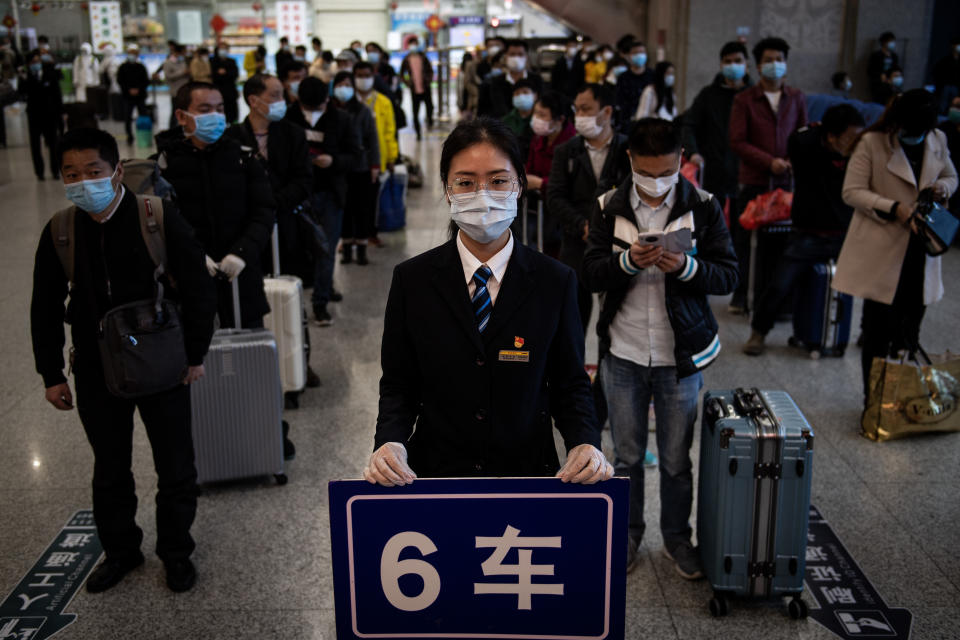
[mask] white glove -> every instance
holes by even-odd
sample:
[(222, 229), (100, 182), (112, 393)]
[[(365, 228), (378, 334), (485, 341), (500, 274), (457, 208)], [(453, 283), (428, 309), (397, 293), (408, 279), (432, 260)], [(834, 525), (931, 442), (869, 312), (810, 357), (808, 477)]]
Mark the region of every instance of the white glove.
[(607, 461), (603, 453), (591, 444), (582, 444), (575, 447), (568, 452), (566, 463), (556, 476), (564, 482), (591, 484), (611, 478), (614, 472), (613, 468)]
[(367, 466), (363, 471), (363, 478), (372, 484), (379, 484), (383, 486), (401, 486), (411, 483), (417, 476), (407, 464), (407, 452), (403, 444), (396, 442), (388, 442), (379, 448), (371, 455)]
[(234, 254), (227, 254), (221, 261), (219, 265), (219, 270), (229, 278), (230, 282), (239, 275), (245, 267), (245, 261)]
[(219, 268), (217, 264), (209, 255), (205, 256), (205, 261), (206, 267), (211, 277), (216, 277)]

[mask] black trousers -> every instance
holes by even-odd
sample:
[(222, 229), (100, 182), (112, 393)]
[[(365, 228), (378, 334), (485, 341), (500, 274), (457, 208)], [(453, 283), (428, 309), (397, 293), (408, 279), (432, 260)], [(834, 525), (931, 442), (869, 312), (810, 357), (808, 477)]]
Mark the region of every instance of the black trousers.
[(137, 554), (144, 535), (136, 523), (137, 499), (131, 465), (134, 408), (138, 409), (150, 441), (158, 480), (156, 503), (157, 539), (156, 553), (165, 562), (189, 557), (196, 546), (190, 532), (197, 508), (197, 490), (191, 424), (190, 389), (182, 385), (170, 391), (134, 400), (122, 399), (112, 395), (106, 388), (98, 355), (87, 357), (92, 349), (78, 350), (75, 379), (78, 412), (94, 454), (93, 505), (97, 531), (108, 558), (118, 559)]
[(372, 181), (371, 172), (368, 170), (360, 172), (350, 172), (347, 177), (347, 193), (341, 237), (344, 241), (365, 241), (374, 235), (374, 218), (376, 210), (376, 200), (379, 194), (378, 184)]
[(924, 273), (926, 258), (922, 239), (912, 233), (901, 271), (900, 278), (892, 305), (870, 300), (864, 300), (862, 319), (863, 344), (861, 358), (865, 400), (869, 392), (869, 378), (873, 359), (896, 355), (900, 350), (913, 348), (918, 344), (921, 324), (925, 313), (925, 307), (923, 303)]
[(417, 94), (412, 92), (412, 117), (414, 125), (418, 138), (421, 136), (421, 127), (419, 117), (420, 105), (424, 104), (426, 108), (426, 122), (428, 127), (433, 127), (433, 104), (429, 86), (424, 93)]
[(136, 107), (138, 117), (145, 114), (146, 106), (146, 94), (141, 94), (137, 96), (124, 96), (123, 100), (124, 116), (124, 126), (126, 135), (129, 139), (133, 137), (132, 127), (133, 111)]
[(583, 255), (587, 247), (582, 239), (570, 237), (569, 235), (564, 235), (559, 255), (559, 261), (574, 269), (577, 276), (578, 284), (577, 298), (584, 334), (586, 336), (590, 322), (593, 304), (593, 294), (583, 285), (582, 272)]
[(28, 128), (31, 151), (35, 174), (39, 179), (44, 177), (44, 162), (41, 143), (41, 135), (48, 148), (50, 173), (55, 177), (60, 173), (57, 154), (58, 136), (58, 116), (50, 116), (46, 117), (28, 114)]

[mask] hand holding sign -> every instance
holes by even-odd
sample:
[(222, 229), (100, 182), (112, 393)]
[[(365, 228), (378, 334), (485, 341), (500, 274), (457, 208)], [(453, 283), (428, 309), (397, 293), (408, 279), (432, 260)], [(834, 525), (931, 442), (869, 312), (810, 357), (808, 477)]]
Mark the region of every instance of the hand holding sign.
[(376, 450), (371, 456), (367, 466), (363, 472), (363, 478), (372, 484), (379, 484), (383, 486), (402, 486), (412, 482), (417, 476), (407, 464), (407, 451), (401, 443), (395, 442), (388, 442)]

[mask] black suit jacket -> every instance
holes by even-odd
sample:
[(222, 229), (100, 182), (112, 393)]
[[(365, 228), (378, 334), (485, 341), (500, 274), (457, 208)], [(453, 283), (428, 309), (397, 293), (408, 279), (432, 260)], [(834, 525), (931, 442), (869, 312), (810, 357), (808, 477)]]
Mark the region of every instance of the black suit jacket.
[[(600, 448), (600, 436), (588, 378), (584, 371), (584, 341), (576, 299), (577, 281), (571, 269), (516, 242), (485, 334), (478, 332), (455, 239), (396, 266), (386, 308), (382, 350), (382, 374), (375, 448), (393, 440), (407, 446), (410, 467), (421, 477), (517, 476), (551, 476), (560, 468), (553, 438), (551, 415), (568, 449), (586, 442)], [(529, 351), (529, 362), (499, 360), (502, 351)]]
[(585, 66), (579, 55), (574, 57), (568, 68), (567, 58), (561, 57), (555, 64), (551, 73), (551, 85), (554, 90), (559, 92), (573, 100), (576, 96), (577, 91), (585, 84)]

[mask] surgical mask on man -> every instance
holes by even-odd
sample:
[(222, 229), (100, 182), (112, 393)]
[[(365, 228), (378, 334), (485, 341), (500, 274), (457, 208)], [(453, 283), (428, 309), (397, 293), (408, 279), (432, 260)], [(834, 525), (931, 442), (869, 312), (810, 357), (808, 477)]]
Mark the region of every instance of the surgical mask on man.
[(85, 212), (93, 214), (98, 214), (104, 211), (116, 196), (116, 190), (111, 182), (116, 174), (116, 169), (110, 177), (82, 181), (64, 185), (66, 196), (72, 203)]
[(671, 188), (678, 183), (679, 177), (679, 171), (668, 176), (656, 178), (644, 176), (633, 170), (633, 182), (638, 187), (648, 196), (654, 198), (658, 198), (668, 193)]
[(354, 94), (354, 87), (345, 85), (341, 86), (335, 87), (334, 92), (335, 97), (341, 102), (345, 103), (349, 101), (353, 98)]
[(508, 69), (515, 72), (523, 71), (526, 67), (526, 56), (508, 56), (506, 61)]
[(556, 128), (553, 121), (533, 116), (531, 120), (531, 128), (536, 135), (545, 137), (550, 135), (555, 132)]
[(851, 90), (853, 85), (852, 81), (849, 78), (845, 80), (844, 84), (844, 88), (847, 92)]
[(31, 63), (29, 66), (31, 72), (37, 75), (40, 75), (43, 69), (42, 63)]
[(603, 126), (598, 123), (596, 116), (575, 116), (575, 130), (583, 137), (589, 139), (593, 139), (599, 136), (603, 130)]
[(675, 83), (675, 75), (669, 74), (664, 76), (664, 85), (669, 88), (673, 87)]
[(367, 53), (367, 59), (369, 63), (373, 65), (377, 65), (380, 61), (380, 53), (376, 51), (372, 51)]
[(896, 49), (896, 41), (889, 41), (887, 45), (887, 49), (892, 52)]
[(741, 80), (746, 75), (746, 65), (743, 63), (731, 63), (722, 65), (722, 73), (725, 78), (737, 82)]
[(533, 108), (535, 100), (533, 93), (521, 93), (513, 96), (512, 101), (513, 106), (519, 111), (524, 112), (529, 111)]
[(783, 78), (787, 72), (787, 63), (780, 61), (773, 61), (762, 64), (761, 68), (761, 72), (763, 76), (771, 80), (778, 80)]
[(646, 66), (647, 58), (647, 53), (636, 53), (631, 56), (631, 61), (635, 66), (642, 67)]
[(505, 199), (494, 198), (486, 189), (477, 191), (472, 197), (458, 201), (454, 199), (450, 200), (451, 217), (460, 229), (473, 240), (481, 244), (488, 244), (498, 239), (510, 226), (517, 214), (517, 198), (512, 195)]
[(894, 76), (891, 80), (891, 83), (894, 87), (901, 88), (904, 82), (904, 78), (901, 76)]
[(371, 91), (374, 85), (374, 79), (371, 77), (367, 77), (363, 78), (356, 78), (355, 82), (357, 90), (363, 93), (366, 93)]
[(606, 50), (602, 55), (603, 62), (604, 61), (608, 61), (614, 58), (614, 54), (612, 51)]
[(226, 128), (226, 119), (223, 113), (215, 112), (200, 114), (194, 114), (186, 112), (195, 121), (195, 129), (192, 134), (188, 134), (207, 144), (211, 144), (219, 140)]
[(288, 89), (291, 95), (295, 97), (298, 96), (298, 92), (300, 84), (300, 81), (294, 81), (289, 84)]
[(271, 122), (278, 122), (285, 118), (287, 106), (284, 100), (279, 101), (268, 104), (268, 112), (265, 117)]
[(489, 57), (493, 57), (496, 56), (502, 49), (500, 46), (495, 45), (491, 46), (487, 49)]

